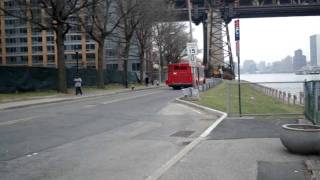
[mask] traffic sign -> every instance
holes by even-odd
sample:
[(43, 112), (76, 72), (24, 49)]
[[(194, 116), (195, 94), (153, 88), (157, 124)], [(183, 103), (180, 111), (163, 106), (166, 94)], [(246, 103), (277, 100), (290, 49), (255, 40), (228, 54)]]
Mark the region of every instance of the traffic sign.
[(239, 41), (240, 39), (240, 31), (239, 20), (235, 20), (235, 41)]
[(197, 45), (196, 43), (187, 43), (187, 54), (190, 55), (197, 55), (198, 54), (198, 50)]

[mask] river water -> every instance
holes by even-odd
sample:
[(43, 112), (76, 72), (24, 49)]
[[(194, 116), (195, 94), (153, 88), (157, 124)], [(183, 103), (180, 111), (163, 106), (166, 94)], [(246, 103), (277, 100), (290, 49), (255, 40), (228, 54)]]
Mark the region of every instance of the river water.
[[(277, 74), (241, 74), (240, 78), (242, 79), (240, 80), (245, 80), (251, 82), (260, 82), (259, 84), (283, 91), (287, 92), (288, 93), (299, 95), (299, 92), (303, 92), (303, 83), (301, 83), (301, 81), (318, 80), (320, 80), (320, 76), (319, 74), (315, 75), (298, 75), (291, 73), (279, 73)], [(267, 82), (284, 82), (282, 83), (265, 83)]]

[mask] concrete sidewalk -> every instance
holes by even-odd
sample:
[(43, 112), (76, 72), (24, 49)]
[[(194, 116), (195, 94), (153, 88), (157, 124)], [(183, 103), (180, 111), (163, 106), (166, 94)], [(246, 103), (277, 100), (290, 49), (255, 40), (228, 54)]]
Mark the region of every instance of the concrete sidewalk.
[(104, 96), (121, 93), (125, 93), (135, 91), (139, 91), (144, 90), (161, 88), (166, 87), (165, 85), (162, 85), (158, 86), (137, 87), (133, 90), (130, 88), (126, 89), (112, 90), (99, 91), (91, 92), (88, 93), (84, 92), (84, 95), (80, 96), (70, 95), (71, 94), (61, 95), (46, 96), (40, 97), (35, 97), (34, 99), (17, 101), (12, 102), (0, 103), (0, 110), (10, 109), (26, 107), (28, 106), (44, 104), (53, 103), (76, 100), (86, 98)]
[(282, 120), (244, 119), (236, 119), (226, 118), (223, 122), (219, 124), (217, 128), (212, 131), (211, 134), (194, 149), (164, 174), (159, 178), (163, 180), (236, 180), (309, 180), (311, 177), (310, 170), (306, 168), (305, 160), (320, 160), (320, 156), (311, 156), (297, 155), (289, 153), (281, 143), (279, 138), (280, 134), (280, 128), (282, 124), (291, 123), (296, 123), (296, 120)]

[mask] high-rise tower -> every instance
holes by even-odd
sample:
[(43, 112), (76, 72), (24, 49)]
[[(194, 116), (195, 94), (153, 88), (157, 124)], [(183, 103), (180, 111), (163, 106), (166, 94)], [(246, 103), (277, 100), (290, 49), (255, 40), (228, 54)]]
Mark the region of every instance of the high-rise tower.
[(318, 34), (310, 36), (310, 57), (311, 65), (315, 66), (320, 65), (320, 34)]

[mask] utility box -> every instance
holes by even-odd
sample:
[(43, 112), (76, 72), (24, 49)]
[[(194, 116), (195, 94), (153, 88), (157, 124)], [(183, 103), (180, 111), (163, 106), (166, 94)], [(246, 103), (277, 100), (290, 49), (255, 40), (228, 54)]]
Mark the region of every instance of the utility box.
[(320, 81), (306, 81), (304, 84), (304, 111), (305, 117), (309, 120), (314, 124), (320, 124)]

